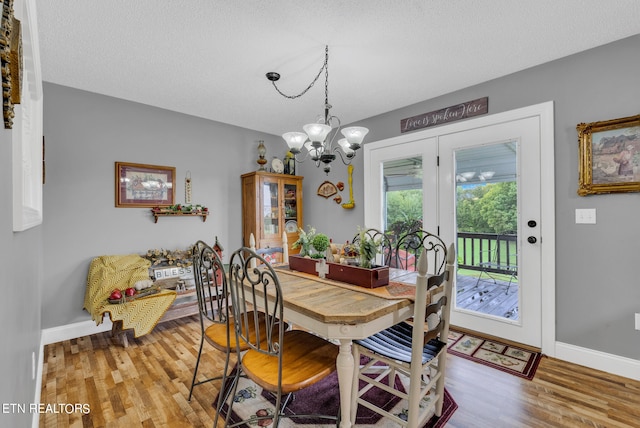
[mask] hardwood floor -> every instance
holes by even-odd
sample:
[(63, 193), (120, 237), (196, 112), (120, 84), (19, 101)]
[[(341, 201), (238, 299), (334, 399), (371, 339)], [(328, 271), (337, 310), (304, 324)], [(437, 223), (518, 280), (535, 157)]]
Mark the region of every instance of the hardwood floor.
[[(159, 324), (152, 333), (139, 339), (129, 338), (129, 347), (124, 349), (108, 332), (65, 341), (45, 346), (41, 403), (90, 404), (90, 413), (41, 414), (39, 427), (212, 427), (214, 412), (212, 403), (220, 384), (216, 381), (197, 386), (191, 402), (187, 401), (200, 335), (197, 317), (193, 316)], [(627, 379), (549, 358), (543, 358), (534, 380), (528, 381), (449, 354), (448, 359), (446, 386), (459, 406), (447, 425), (452, 428), (517, 427), (640, 427), (640, 382)], [(221, 355), (205, 343), (200, 373), (220, 372), (222, 366)]]

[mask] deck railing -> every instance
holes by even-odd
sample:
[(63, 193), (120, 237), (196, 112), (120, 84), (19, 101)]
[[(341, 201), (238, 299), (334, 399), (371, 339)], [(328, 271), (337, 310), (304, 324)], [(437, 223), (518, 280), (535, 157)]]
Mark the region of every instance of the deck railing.
[(517, 275), (517, 234), (475, 233), (458, 232), (458, 268), (463, 269), (509, 274), (513, 274)]

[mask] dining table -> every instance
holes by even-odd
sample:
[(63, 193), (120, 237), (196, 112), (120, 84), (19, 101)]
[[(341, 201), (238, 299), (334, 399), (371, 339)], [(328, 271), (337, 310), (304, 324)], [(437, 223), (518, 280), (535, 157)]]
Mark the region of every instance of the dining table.
[(362, 339), (411, 317), (414, 310), (415, 285), (417, 273), (390, 268), (388, 285), (374, 288), (368, 288), (319, 277), (311, 274), (290, 270), (287, 264), (275, 268), (282, 291), (285, 319), (297, 328), (305, 329), (338, 344), (339, 348), (336, 364), (338, 378), (341, 414), (341, 428), (350, 427), (351, 401), (355, 367), (352, 351), (352, 340)]

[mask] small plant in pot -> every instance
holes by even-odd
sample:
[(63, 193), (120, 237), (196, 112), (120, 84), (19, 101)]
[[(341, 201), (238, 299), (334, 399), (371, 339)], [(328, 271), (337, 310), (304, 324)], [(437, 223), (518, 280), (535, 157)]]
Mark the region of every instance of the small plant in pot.
[(370, 268), (373, 266), (373, 262), (378, 251), (380, 243), (375, 241), (374, 239), (367, 234), (365, 229), (360, 230), (359, 245), (360, 267), (366, 268)]
[(313, 258), (321, 258), (325, 257), (326, 251), (330, 244), (330, 241), (327, 235), (322, 233), (317, 233), (313, 238), (312, 243), (311, 243), (316, 253), (311, 256)]
[(316, 234), (316, 229), (308, 225), (308, 230), (306, 233), (303, 228), (298, 228), (299, 238), (293, 243), (292, 248), (295, 249), (300, 248), (299, 256), (303, 257), (307, 256), (311, 256), (311, 250), (312, 242)]

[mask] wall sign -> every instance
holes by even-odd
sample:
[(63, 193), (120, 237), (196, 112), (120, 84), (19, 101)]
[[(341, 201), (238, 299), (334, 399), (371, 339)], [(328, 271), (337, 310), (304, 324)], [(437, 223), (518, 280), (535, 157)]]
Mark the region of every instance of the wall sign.
[(401, 120), (401, 133), (438, 125), (488, 113), (488, 96), (438, 110)]
[(153, 275), (156, 280), (163, 279), (179, 277), (184, 276), (188, 276), (192, 277), (194, 272), (193, 270), (193, 266), (187, 266), (179, 267), (166, 267), (153, 269)]

